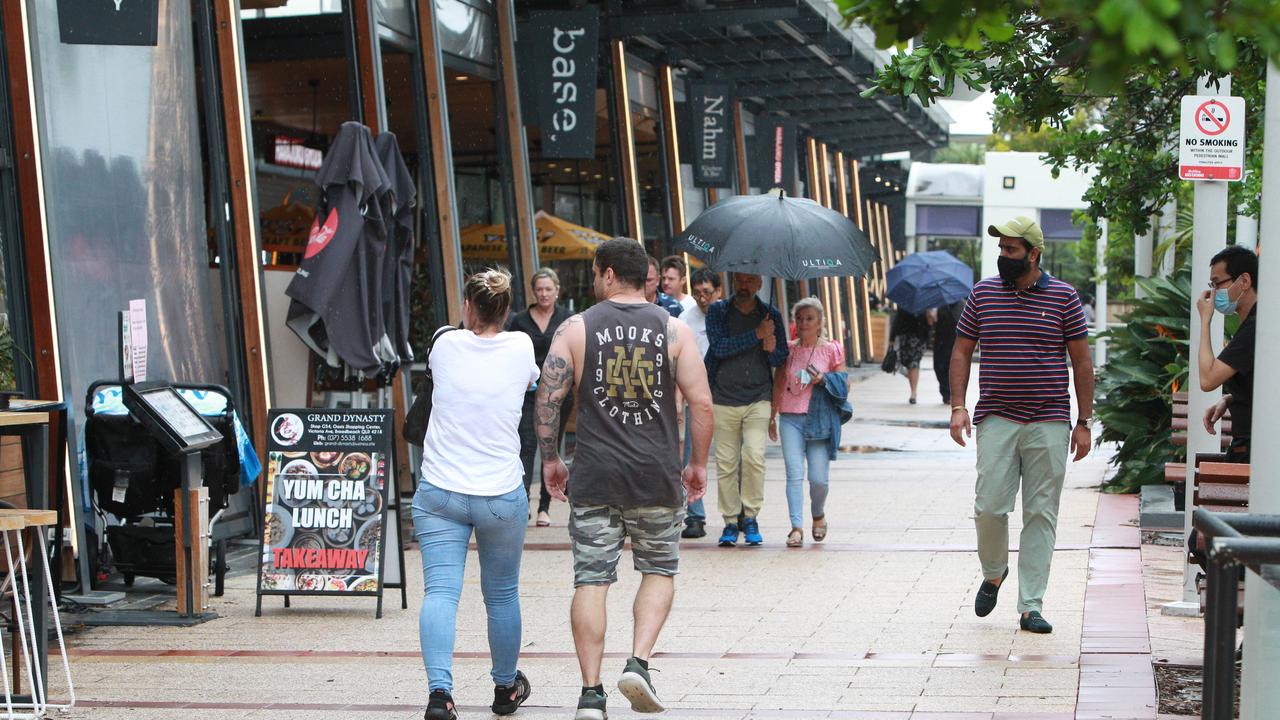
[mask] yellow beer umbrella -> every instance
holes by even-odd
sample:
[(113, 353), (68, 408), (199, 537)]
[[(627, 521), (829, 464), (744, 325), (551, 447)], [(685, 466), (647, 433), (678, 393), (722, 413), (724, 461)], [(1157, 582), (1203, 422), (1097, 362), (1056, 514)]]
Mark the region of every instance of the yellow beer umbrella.
[[(567, 221), (539, 210), (534, 217), (538, 238), (539, 257), (544, 262), (560, 260), (593, 260), (597, 246), (611, 237), (605, 234)], [(506, 229), (504, 225), (471, 225), (461, 231), (461, 242), (464, 257), (469, 260), (481, 261), (490, 260), (502, 261), (507, 259)]]

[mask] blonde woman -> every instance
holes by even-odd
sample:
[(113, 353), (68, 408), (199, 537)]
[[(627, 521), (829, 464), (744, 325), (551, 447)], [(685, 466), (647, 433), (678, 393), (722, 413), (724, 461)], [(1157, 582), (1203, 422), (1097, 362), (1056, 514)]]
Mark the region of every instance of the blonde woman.
[(425, 720), (455, 720), (452, 667), (457, 614), (469, 541), (474, 533), (480, 568), (480, 587), (486, 608), (495, 697), (491, 709), (498, 715), (512, 714), (530, 694), (530, 682), (517, 668), (522, 629), (518, 582), (529, 503), (523, 484), (518, 427), (526, 392), (539, 376), (531, 342), (525, 334), (503, 331), (512, 298), (509, 274), (493, 269), (472, 276), (465, 284), (463, 314), (466, 328), (439, 334), (428, 357), (434, 385), (432, 414), (425, 434), (420, 479), (411, 510), (422, 559), (425, 591), (420, 616), (420, 640), (430, 695)]
[(790, 347), (787, 362), (776, 371), (769, 431), (770, 439), (776, 441), (781, 437), (786, 473), (786, 494), (792, 529), (785, 540), (788, 547), (803, 546), (804, 479), (808, 475), (813, 541), (820, 542), (826, 538), (828, 526), (824, 511), (828, 490), (829, 463), (835, 457), (839, 442), (842, 410), (847, 408), (847, 378), (843, 349), (839, 343), (827, 339), (823, 323), (823, 307), (817, 299), (810, 297), (799, 301), (791, 308), (798, 339)]
[[(533, 274), (531, 284), (534, 301), (527, 310), (511, 315), (505, 330), (522, 332), (528, 335), (533, 343), (535, 362), (540, 369), (543, 365), (553, 337), (561, 324), (572, 315), (571, 311), (557, 302), (561, 292), (561, 284), (557, 273), (549, 267), (542, 267)], [(531, 495), (537, 441), (534, 430), (534, 403), (535, 391), (531, 390), (525, 397), (519, 429), (520, 443), (520, 454), (524, 475), (523, 480), (526, 493)], [(552, 499), (544, 483), (541, 488), (537, 509), (536, 525), (543, 528), (550, 525), (549, 507)], [(568, 398), (562, 412), (562, 434), (572, 408), (572, 399)]]

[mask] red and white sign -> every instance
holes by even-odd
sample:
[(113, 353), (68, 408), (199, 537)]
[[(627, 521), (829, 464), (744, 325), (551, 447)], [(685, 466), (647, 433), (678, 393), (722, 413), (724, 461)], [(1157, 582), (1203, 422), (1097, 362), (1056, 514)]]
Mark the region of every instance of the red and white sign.
[(320, 150), (304, 145), (304, 139), (282, 135), (275, 135), (268, 138), (269, 162), (276, 165), (306, 170), (318, 170), (323, 163), (323, 154)]
[(1242, 97), (1193, 95), (1182, 97), (1179, 145), (1179, 178), (1188, 180), (1242, 181), (1245, 156), (1245, 103)]

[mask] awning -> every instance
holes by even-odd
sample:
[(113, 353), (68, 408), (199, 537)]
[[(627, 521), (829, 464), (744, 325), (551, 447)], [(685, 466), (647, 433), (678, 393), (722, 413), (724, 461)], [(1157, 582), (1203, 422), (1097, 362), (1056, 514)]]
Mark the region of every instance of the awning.
[(626, 37), (628, 50), (655, 64), (668, 63), (688, 68), (691, 77), (717, 78), (732, 81), (735, 94), (752, 113), (787, 115), (811, 136), (856, 157), (903, 151), (922, 151), (947, 145), (950, 117), (937, 104), (925, 108), (913, 97), (904, 104), (896, 97), (863, 98), (860, 94), (869, 87), (878, 68), (888, 62), (888, 54), (875, 48), (873, 32), (863, 26), (843, 27), (843, 19), (830, 0), (637, 0), (620, 5), (625, 9), (604, 17), (611, 37)]
[[(612, 236), (572, 223), (539, 210), (535, 215), (535, 225), (538, 235), (539, 257), (543, 263), (560, 260), (593, 260), (598, 246)], [(507, 261), (506, 225), (491, 225), (471, 225), (461, 230), (461, 242), (463, 257), (469, 261)]]

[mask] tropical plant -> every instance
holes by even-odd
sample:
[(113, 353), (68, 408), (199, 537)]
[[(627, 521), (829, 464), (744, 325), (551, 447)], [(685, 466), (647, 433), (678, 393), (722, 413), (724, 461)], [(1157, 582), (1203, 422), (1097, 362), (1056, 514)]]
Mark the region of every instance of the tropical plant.
[(1185, 268), (1170, 278), (1138, 279), (1137, 283), (1145, 292), (1145, 297), (1133, 299), (1132, 310), (1121, 316), (1122, 324), (1102, 334), (1108, 343), (1108, 360), (1104, 371), (1097, 375), (1097, 399), (1094, 412), (1103, 427), (1097, 442), (1115, 442), (1121, 445), (1111, 461), (1119, 470), (1103, 488), (1109, 492), (1134, 492), (1139, 486), (1163, 482), (1165, 463), (1185, 459), (1185, 448), (1172, 444), (1172, 394), (1185, 385), (1188, 369), (1190, 286), (1190, 272)]

